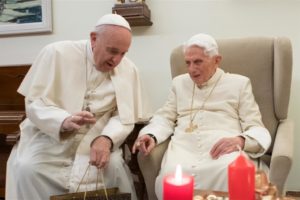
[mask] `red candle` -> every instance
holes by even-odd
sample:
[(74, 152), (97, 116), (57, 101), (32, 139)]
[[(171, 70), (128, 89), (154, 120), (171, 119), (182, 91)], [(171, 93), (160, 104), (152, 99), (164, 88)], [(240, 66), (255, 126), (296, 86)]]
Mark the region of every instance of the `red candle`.
[(253, 163), (242, 154), (238, 156), (236, 160), (231, 163), (228, 168), (228, 183), (229, 199), (232, 200), (254, 200), (255, 198), (255, 167)]
[(189, 176), (182, 173), (181, 167), (178, 165), (176, 169), (176, 173), (165, 176), (163, 182), (163, 199), (166, 200), (192, 200), (193, 198), (193, 192), (194, 180), (193, 176)]

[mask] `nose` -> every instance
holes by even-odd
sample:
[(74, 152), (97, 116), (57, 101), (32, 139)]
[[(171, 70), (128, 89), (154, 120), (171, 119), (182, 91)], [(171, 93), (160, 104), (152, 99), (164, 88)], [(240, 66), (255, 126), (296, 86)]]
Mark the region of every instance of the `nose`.
[(114, 55), (112, 58), (112, 59), (114, 63), (115, 64), (119, 64), (119, 63), (123, 57), (124, 56), (120, 54), (118, 55)]
[(196, 67), (195, 68), (196, 65), (194, 63), (190, 63), (188, 66), (188, 71), (191, 72), (195, 71)]

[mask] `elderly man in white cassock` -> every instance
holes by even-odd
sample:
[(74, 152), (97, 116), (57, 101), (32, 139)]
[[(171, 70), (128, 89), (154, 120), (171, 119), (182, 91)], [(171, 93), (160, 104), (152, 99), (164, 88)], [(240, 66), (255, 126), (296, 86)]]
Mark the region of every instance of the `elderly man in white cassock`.
[(164, 155), (160, 172), (156, 180), (155, 190), (158, 198), (162, 200), (162, 182), (165, 175), (170, 173), (174, 173), (176, 165), (180, 164), (184, 172), (194, 176), (195, 182), (194, 189), (202, 189), (224, 191), (228, 191), (227, 178), (227, 166), (239, 155), (238, 146), (246, 152), (253, 159), (257, 158), (264, 154), (272, 141), (269, 133), (262, 123), (260, 111), (253, 95), (251, 85), (249, 78), (235, 74), (225, 73), (222, 69), (218, 68), (221, 62), (221, 57), (218, 52), (218, 47), (216, 42), (211, 36), (204, 34), (199, 34), (190, 38), (184, 45), (184, 57), (188, 73), (178, 76), (173, 79), (171, 92), (165, 105), (156, 112), (148, 125), (142, 129), (136, 142), (133, 147), (133, 152), (138, 150), (146, 155), (153, 149), (155, 145), (161, 143), (171, 136), (171, 140), (167, 150)]
[[(134, 123), (140, 120), (147, 120), (149, 114), (147, 106), (143, 104), (145, 100), (141, 90), (141, 84), (137, 69), (133, 62), (124, 56), (127, 52), (131, 43), (131, 29), (127, 21), (121, 16), (114, 14), (108, 14), (99, 19), (94, 30), (90, 34), (90, 40), (84, 41), (66, 41), (53, 43), (45, 47), (39, 54), (19, 88), (18, 92), (25, 96), (26, 114), (27, 118), (20, 124), (21, 136), (20, 141), (14, 146), (7, 164), (6, 200), (46, 200), (52, 195), (74, 192), (77, 188), (89, 164), (94, 166), (89, 167), (89, 175), (79, 187), (79, 191), (92, 190), (96, 188), (96, 182), (100, 181), (97, 187), (119, 187), (120, 191), (131, 193), (132, 199), (136, 199), (135, 191), (130, 173), (122, 157), (121, 145), (134, 127)], [(103, 179), (97, 180), (98, 168), (103, 175)]]

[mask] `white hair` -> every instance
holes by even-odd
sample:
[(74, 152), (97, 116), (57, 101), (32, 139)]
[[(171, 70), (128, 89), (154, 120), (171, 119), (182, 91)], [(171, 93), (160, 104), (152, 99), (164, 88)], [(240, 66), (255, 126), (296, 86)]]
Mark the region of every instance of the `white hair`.
[(205, 54), (206, 54), (211, 57), (217, 55), (219, 55), (217, 42), (216, 41), (213, 37), (207, 34), (205, 34), (201, 33), (193, 36), (186, 42), (184, 43), (183, 48), (183, 52), (185, 52), (187, 48), (191, 47), (192, 46), (197, 46), (204, 49)]

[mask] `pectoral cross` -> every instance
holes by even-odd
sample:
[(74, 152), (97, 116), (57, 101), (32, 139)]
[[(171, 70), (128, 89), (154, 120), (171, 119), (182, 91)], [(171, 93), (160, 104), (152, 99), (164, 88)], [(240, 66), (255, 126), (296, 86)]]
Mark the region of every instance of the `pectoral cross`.
[(191, 133), (199, 127), (191, 122), (189, 124), (189, 128), (188, 126), (185, 130), (186, 133)]

